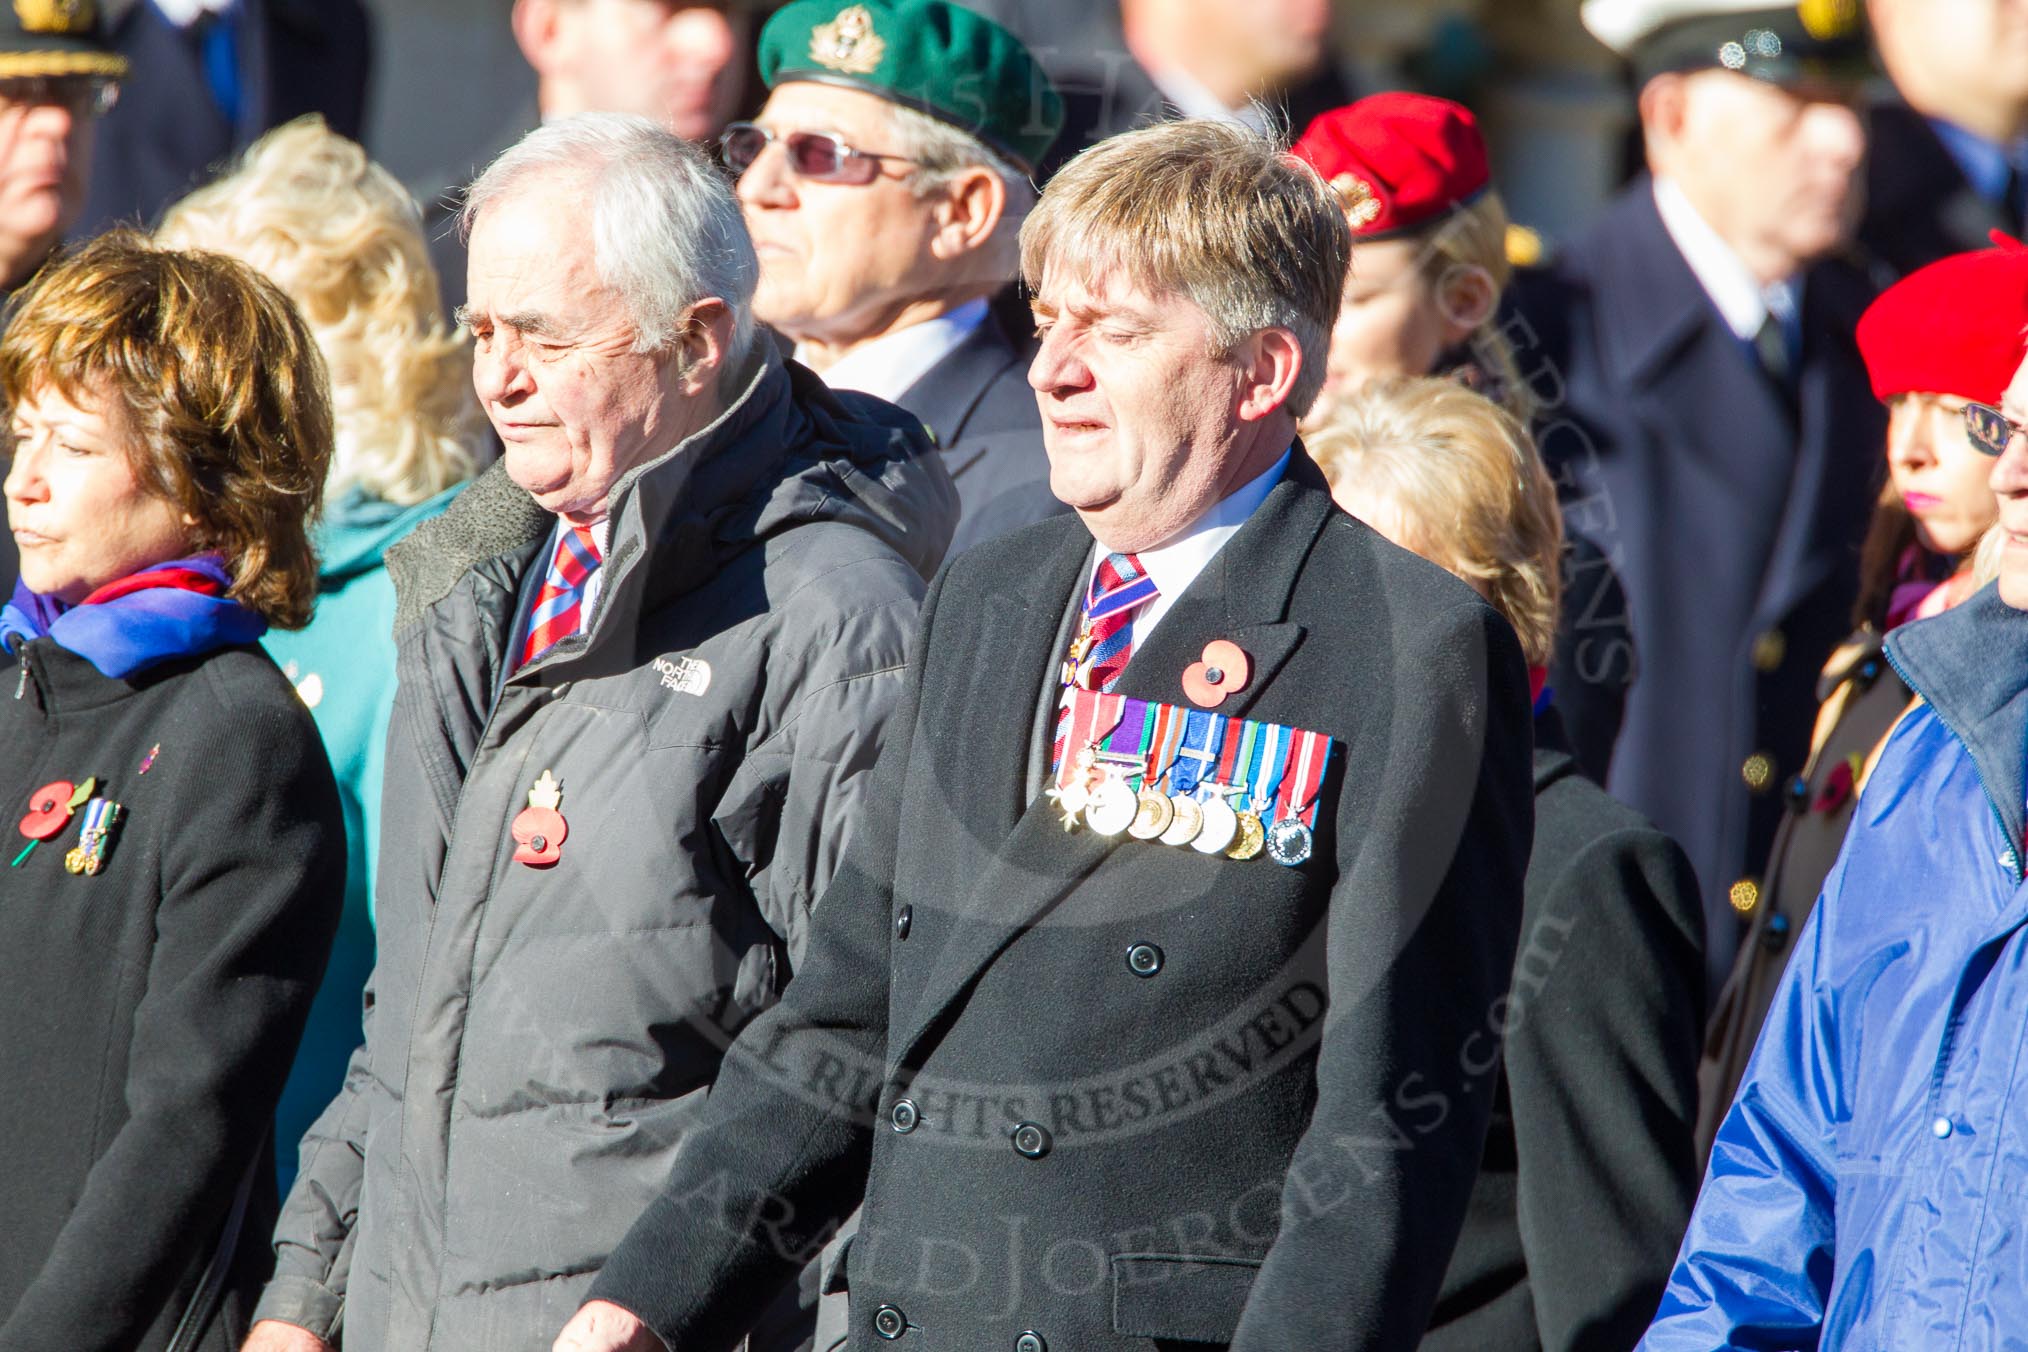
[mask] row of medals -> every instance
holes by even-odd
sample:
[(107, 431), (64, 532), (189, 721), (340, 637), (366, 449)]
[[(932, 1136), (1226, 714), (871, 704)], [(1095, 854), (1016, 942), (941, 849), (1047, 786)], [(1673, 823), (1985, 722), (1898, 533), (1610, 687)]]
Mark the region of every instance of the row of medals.
[(1250, 860), (1266, 852), (1278, 862), (1292, 867), (1305, 861), (1312, 850), (1310, 828), (1293, 818), (1267, 826), (1255, 810), (1235, 808), (1229, 800), (1239, 792), (1214, 783), (1205, 797), (1166, 794), (1145, 784), (1137, 790), (1129, 785), (1125, 768), (1106, 764), (1085, 753), (1080, 758), (1080, 769), (1068, 786), (1052, 791), (1070, 830), (1081, 821), (1097, 834), (1110, 837), (1124, 835), (1172, 846), (1187, 846), (1205, 855), (1222, 855), (1233, 860)]

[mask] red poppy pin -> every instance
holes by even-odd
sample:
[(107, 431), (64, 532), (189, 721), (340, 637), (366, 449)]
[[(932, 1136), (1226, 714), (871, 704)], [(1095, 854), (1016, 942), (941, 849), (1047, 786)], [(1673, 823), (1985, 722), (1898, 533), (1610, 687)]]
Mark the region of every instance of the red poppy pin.
[(94, 776), (78, 784), (68, 781), (54, 781), (39, 788), (30, 795), (28, 813), (20, 820), (19, 831), (29, 839), (29, 844), (12, 862), (12, 866), (19, 866), (39, 843), (53, 838), (64, 830), (78, 806), (88, 801), (96, 789), (96, 781)]
[(1250, 678), (1250, 660), (1238, 645), (1223, 639), (1209, 642), (1203, 650), (1201, 660), (1190, 665), (1183, 674), (1182, 683), (1185, 694), (1198, 707), (1213, 709), (1231, 695), (1244, 689)]
[(547, 868), (558, 862), (562, 845), (568, 833), (568, 824), (558, 810), (561, 799), (560, 784), (547, 768), (529, 792), (529, 806), (516, 814), (510, 830), (516, 843), (513, 859), (530, 867)]

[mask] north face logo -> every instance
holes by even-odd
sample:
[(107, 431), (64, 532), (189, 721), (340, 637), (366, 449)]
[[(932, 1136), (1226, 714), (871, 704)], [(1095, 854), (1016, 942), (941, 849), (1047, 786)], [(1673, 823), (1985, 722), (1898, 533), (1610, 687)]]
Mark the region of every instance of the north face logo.
[(683, 657), (678, 659), (656, 658), (651, 665), (660, 675), (662, 685), (673, 692), (702, 696), (708, 689), (712, 675), (710, 664), (702, 659)]

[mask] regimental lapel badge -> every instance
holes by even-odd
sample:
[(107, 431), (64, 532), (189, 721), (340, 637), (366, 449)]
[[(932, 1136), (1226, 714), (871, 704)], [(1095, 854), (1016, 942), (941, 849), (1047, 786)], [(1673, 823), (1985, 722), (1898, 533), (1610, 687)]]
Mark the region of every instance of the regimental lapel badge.
[(1364, 229), (1382, 214), (1383, 206), (1371, 184), (1362, 178), (1348, 172), (1339, 174), (1332, 178), (1329, 185), (1339, 199), (1351, 226), (1355, 231)]
[(855, 4), (841, 11), (831, 22), (816, 26), (812, 31), (810, 58), (821, 66), (843, 73), (861, 75), (871, 74), (879, 65), (885, 50), (885, 40), (874, 32), (872, 15), (865, 6)]
[(65, 855), (65, 869), (73, 875), (97, 876), (103, 869), (110, 851), (114, 832), (124, 815), (122, 806), (105, 798), (93, 797), (85, 806), (79, 844)]
[(514, 860), (530, 867), (547, 868), (558, 862), (562, 845), (568, 834), (568, 824), (558, 810), (561, 802), (561, 785), (546, 768), (528, 794), (528, 806), (517, 813), (510, 829), (516, 844)]

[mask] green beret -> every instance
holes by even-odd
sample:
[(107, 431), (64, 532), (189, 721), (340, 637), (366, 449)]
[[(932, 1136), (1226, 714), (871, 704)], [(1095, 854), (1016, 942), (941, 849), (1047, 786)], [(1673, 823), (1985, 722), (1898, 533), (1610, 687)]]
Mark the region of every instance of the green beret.
[(0, 9), (0, 78), (91, 76), (119, 79), (126, 76), (129, 64), (106, 43), (95, 0), (16, 0)]
[(758, 67), (769, 88), (793, 81), (815, 82), (862, 90), (955, 126), (1032, 173), (1054, 140), (1063, 122), (1063, 105), (1052, 81), (1018, 38), (993, 21), (948, 0), (794, 0), (768, 20), (758, 41)]

